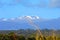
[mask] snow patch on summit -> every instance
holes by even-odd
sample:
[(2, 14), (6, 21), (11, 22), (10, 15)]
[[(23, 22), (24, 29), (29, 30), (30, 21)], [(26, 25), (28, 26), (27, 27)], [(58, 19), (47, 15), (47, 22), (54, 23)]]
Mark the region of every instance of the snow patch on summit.
[(40, 19), (40, 17), (36, 16), (26, 16), (27, 18), (34, 19)]
[(8, 19), (3, 18), (2, 21), (7, 21)]
[(33, 19), (31, 16), (25, 16), (28, 18)]

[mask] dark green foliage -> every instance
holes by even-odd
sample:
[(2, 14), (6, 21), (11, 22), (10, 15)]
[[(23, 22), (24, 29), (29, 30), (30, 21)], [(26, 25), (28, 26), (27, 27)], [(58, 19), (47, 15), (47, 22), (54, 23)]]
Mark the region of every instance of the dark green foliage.
[[(0, 40), (36, 40), (35, 36), (31, 35), (28, 37), (21, 35), (17, 35), (14, 33), (11, 33), (7, 34), (0, 34)], [(55, 35), (54, 39), (53, 38), (53, 36), (46, 36), (48, 37), (43, 36), (42, 39), (42, 40), (56, 40), (60, 40), (60, 37), (57, 36), (57, 38)], [(39, 38), (40, 38), (40, 37), (39, 36)]]
[(3, 34), (0, 34), (0, 40), (4, 39), (3, 38)]
[(43, 37), (43, 40), (47, 40), (46, 37)]
[(26, 40), (37, 40), (33, 37), (29, 38)]
[(9, 33), (9, 36), (10, 40), (17, 40), (17, 36), (14, 32), (10, 32), (12, 33)]
[(23, 35), (19, 35), (21, 36), (18, 36), (18, 40), (26, 40), (24, 36)]
[(2, 39), (3, 40), (10, 40), (8, 35), (4, 35)]
[[(25, 33), (25, 30), (20, 30), (17, 32), (10, 32), (6, 34), (5, 33), (1, 33), (0, 36), (0, 40), (36, 40), (36, 33), (35, 32), (37, 31), (29, 30), (27, 32), (27, 29)], [(44, 30), (42, 31), (43, 37), (42, 37), (38, 35), (38, 40), (40, 40), (41, 37), (42, 40), (56, 40), (60, 40), (60, 34), (59, 34), (56, 32), (57, 33), (55, 37), (54, 38), (54, 39), (53, 38), (50, 32), (52, 31), (49, 32), (49, 30), (44, 31), (46, 30)], [(59, 30), (58, 32), (60, 33)], [(20, 31), (20, 32), (19, 33), (19, 31)], [(22, 34), (22, 35), (21, 36), (21, 34)], [(57, 34), (58, 34), (58, 35), (57, 36)], [(50, 37), (50, 35), (51, 35), (51, 36)]]

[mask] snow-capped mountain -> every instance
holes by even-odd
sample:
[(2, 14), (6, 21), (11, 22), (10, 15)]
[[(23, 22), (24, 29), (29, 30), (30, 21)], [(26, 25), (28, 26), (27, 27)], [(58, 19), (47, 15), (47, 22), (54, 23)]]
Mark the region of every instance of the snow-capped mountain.
[(11, 18), (8, 19), (4, 18), (0, 18), (0, 21), (19, 21), (28, 19), (33, 20), (40, 20), (40, 21), (44, 20), (44, 19), (37, 16), (19, 16), (21, 17)]
[(5, 19), (7, 18), (0, 18), (0, 30), (11, 30), (20, 29), (24, 29), (31, 28), (29, 29), (34, 28), (29, 22), (30, 22), (30, 20), (34, 22), (34, 24), (38, 25), (40, 29), (45, 29), (46, 28), (51, 29), (55, 28), (53, 29), (60, 29), (59, 25), (60, 27), (60, 18), (56, 19), (52, 19), (50, 20), (38, 17), (39, 16), (20, 16), (20, 17)]

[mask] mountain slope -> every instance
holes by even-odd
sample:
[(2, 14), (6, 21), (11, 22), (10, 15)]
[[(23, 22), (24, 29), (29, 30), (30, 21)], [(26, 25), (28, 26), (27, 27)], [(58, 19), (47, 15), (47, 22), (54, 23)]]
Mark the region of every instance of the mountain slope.
[(56, 19), (53, 19), (49, 20), (41, 18), (37, 16), (21, 16), (23, 17), (12, 18), (8, 19), (2, 18), (0, 20), (0, 30), (11, 30), (24, 29), (30, 29), (28, 28), (33, 29), (34, 28), (29, 22), (27, 19), (31, 19), (34, 23), (34, 24), (38, 25), (40, 29), (46, 29), (44, 28), (50, 29), (54, 29), (52, 28), (56, 29), (60, 29), (60, 18)]

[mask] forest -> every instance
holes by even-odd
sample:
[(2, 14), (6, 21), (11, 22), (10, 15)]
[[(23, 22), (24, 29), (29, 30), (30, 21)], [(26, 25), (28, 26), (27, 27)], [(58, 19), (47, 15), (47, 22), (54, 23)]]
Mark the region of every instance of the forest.
[[(60, 30), (55, 30), (54, 33), (52, 29), (50, 30), (47, 29), (41, 30), (43, 36), (39, 35), (37, 32), (37, 30), (29, 29), (27, 29), (23, 30), (25, 29), (22, 29), (18, 30), (0, 30), (0, 40), (60, 40)], [(53, 34), (54, 34), (54, 35), (53, 36)]]

